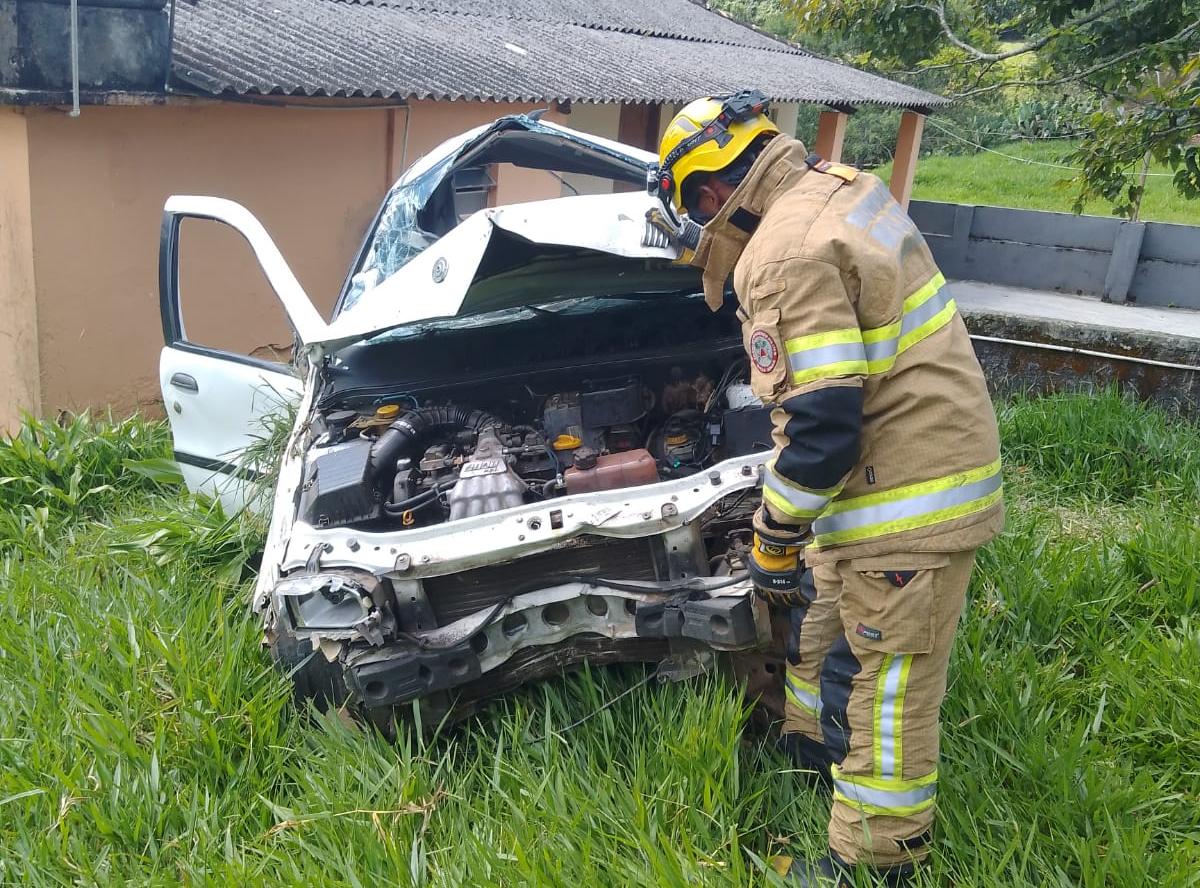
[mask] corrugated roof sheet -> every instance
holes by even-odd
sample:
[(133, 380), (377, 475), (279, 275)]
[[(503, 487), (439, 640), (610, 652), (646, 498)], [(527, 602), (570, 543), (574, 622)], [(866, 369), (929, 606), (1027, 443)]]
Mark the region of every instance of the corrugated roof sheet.
[(411, 11), (467, 15), (576, 25), (653, 36), (772, 49), (807, 54), (802, 49), (692, 0), (668, 0), (664, 2), (648, 2), (636, 0), (500, 0), (340, 0), (349, 4), (382, 6)]
[[(654, 0), (653, 5), (630, 0), (375, 0), (276, 0), (248, 3), (243, 0), (184, 0), (177, 5), (173, 72), (179, 80), (208, 93), (496, 100), (500, 101), (683, 102), (699, 96), (756, 87), (773, 99), (841, 105), (878, 104), (928, 108), (946, 103), (938, 96), (816, 57), (687, 0)], [(729, 46), (718, 51), (697, 41)]]

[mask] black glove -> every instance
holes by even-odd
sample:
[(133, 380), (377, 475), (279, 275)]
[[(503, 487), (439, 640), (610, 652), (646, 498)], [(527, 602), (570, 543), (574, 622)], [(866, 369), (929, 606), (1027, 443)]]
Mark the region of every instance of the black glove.
[(772, 607), (784, 609), (807, 606), (809, 602), (801, 591), (801, 577), (804, 571), (803, 546), (765, 539), (756, 531), (749, 559), (748, 572), (757, 594)]

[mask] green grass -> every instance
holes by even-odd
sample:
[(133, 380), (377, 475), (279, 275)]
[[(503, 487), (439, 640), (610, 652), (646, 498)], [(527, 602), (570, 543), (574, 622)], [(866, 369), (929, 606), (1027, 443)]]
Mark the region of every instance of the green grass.
[[(1025, 163), (989, 152), (979, 152), (974, 154), (921, 157), (916, 170), (913, 193), (915, 199), (1065, 212), (1072, 212), (1075, 190), (1068, 180), (1074, 175), (1070, 170)], [(1200, 201), (1186, 199), (1179, 195), (1167, 177), (1151, 176), (1147, 180), (1141, 215), (1142, 220), (1200, 224)], [(1072, 166), (1064, 157), (1072, 149), (1069, 142), (1043, 141), (1005, 144), (993, 149), (1025, 161)], [(1085, 205), (1085, 213), (1104, 216), (1111, 216), (1111, 207), (1100, 200)], [(887, 181), (892, 171), (890, 163), (874, 171)], [(1150, 172), (1169, 172), (1166, 168), (1155, 165)]]
[[(29, 429), (25, 445), (1, 447), (1, 482), (0, 579), (0, 885), (173, 884), (695, 886), (778, 884), (755, 861), (780, 851), (816, 852), (823, 846), (827, 802), (803, 785), (763, 738), (744, 730), (748, 716), (734, 686), (722, 677), (638, 688), (571, 731), (559, 731), (641, 680), (638, 668), (578, 673), (510, 695), (461, 728), (429, 740), (405, 731), (394, 745), (336, 718), (296, 712), (285, 680), (270, 667), (246, 607), (246, 559), (257, 546), (259, 527), (182, 497), (158, 469), (169, 448), (161, 425), (132, 421)], [(1000, 407), (1010, 505), (1008, 531), (982, 553), (952, 667), (945, 716), (938, 841), (927, 884), (969, 886), (1178, 886), (1200, 884), (1200, 492), (1200, 430), (1111, 395), (1009, 401)]]

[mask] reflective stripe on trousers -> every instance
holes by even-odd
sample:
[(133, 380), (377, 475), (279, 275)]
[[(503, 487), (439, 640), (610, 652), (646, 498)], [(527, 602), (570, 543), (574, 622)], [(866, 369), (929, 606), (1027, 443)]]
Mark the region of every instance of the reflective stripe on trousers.
[(834, 764), (832, 771), (834, 782), (834, 798), (865, 814), (891, 816), (904, 816), (914, 814), (930, 808), (936, 800), (937, 782), (937, 771), (923, 777), (907, 780), (896, 778), (871, 778), (843, 774), (838, 766)]
[(912, 661), (912, 654), (893, 655), (888, 653), (884, 658), (876, 683), (873, 732), (874, 742), (874, 769), (876, 777), (889, 778), (901, 775), (903, 771), (902, 732), (903, 708), (909, 671)]
[(904, 300), (900, 319), (882, 327), (866, 329), (847, 328), (808, 335), (787, 340), (785, 345), (794, 386), (818, 379), (854, 375), (871, 375), (886, 372), (894, 366), (898, 356), (950, 322), (956, 311), (956, 303), (944, 287), (946, 279), (939, 273)]
[(813, 548), (854, 541), (927, 526), (982, 511), (1002, 498), (1002, 478), (1000, 461), (996, 460), (987, 466), (878, 493), (832, 502), (813, 524)]
[(788, 674), (785, 679), (785, 685), (788, 696), (797, 706), (811, 713), (819, 719), (823, 708), (819, 691), (816, 686)]

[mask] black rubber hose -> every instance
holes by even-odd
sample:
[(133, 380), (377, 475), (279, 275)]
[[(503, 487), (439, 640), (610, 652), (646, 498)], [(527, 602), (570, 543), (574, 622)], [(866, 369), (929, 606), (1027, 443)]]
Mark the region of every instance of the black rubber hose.
[(417, 446), (426, 442), (436, 433), (452, 430), (469, 430), (478, 432), (490, 427), (498, 427), (504, 425), (500, 419), (484, 411), (453, 405), (421, 408), (410, 411), (394, 422), (383, 432), (372, 446), (369, 459), (371, 472), (377, 484), (389, 481), (394, 474), (397, 461), (408, 452), (418, 457)]
[(414, 509), (430, 502), (443, 492), (454, 486), (456, 479), (447, 479), (406, 499), (396, 503), (384, 503), (384, 511), (390, 515), (401, 515), (404, 511)]

